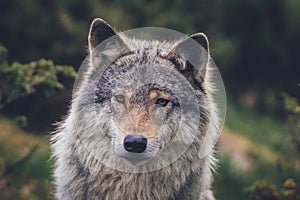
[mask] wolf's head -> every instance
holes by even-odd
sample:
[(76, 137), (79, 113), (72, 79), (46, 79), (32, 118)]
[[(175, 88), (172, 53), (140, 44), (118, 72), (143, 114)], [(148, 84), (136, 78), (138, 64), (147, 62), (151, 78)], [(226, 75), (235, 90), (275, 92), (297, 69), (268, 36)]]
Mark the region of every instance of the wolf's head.
[[(80, 140), (93, 155), (102, 159), (118, 160), (135, 164), (142, 163), (158, 155), (166, 155), (165, 160), (178, 151), (182, 151), (180, 144), (187, 148), (193, 143), (199, 143), (206, 133), (210, 119), (210, 99), (205, 80), (206, 73), (209, 60), (209, 47), (207, 38), (204, 34), (198, 33), (186, 38), (171, 43), (167, 42), (138, 40), (115, 32), (110, 25), (101, 19), (95, 19), (92, 23), (89, 35), (89, 46), (90, 54), (89, 63), (82, 82), (74, 97), (73, 106), (77, 113), (75, 121), (77, 134)], [(166, 149), (171, 152), (165, 153)]]

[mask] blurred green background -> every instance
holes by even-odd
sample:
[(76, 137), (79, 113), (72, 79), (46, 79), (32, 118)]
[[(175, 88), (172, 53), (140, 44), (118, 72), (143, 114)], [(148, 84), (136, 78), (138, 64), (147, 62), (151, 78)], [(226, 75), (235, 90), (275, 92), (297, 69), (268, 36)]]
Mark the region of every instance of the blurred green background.
[(94, 1), (90, 0), (1, 0), (0, 9), (0, 199), (52, 199), (51, 171), (53, 162), (49, 157), (49, 132), (53, 131), (53, 123), (60, 120), (62, 115), (66, 114), (71, 98), (72, 87), (76, 73), (87, 53), (87, 37), (90, 23), (94, 17), (101, 17), (121, 31), (139, 27), (152, 26), (164, 27), (188, 34), (203, 32), (209, 37), (212, 56), (222, 75), (228, 97), (227, 117), (223, 133), (217, 145), (220, 162), (215, 174), (214, 190), (217, 199), (235, 200), (244, 199), (299, 199), (300, 169), (300, 107), (298, 101), (300, 97), (300, 68), (298, 61), (300, 54), (300, 0), (191, 0), (187, 1), (171, 0), (162, 1), (156, 0), (109, 0)]

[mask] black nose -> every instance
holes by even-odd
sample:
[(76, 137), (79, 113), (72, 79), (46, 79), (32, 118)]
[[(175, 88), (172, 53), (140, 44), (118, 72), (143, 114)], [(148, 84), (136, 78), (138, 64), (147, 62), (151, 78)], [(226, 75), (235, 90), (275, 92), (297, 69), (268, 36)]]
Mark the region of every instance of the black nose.
[(147, 140), (144, 136), (138, 135), (129, 135), (125, 137), (124, 142), (124, 148), (129, 152), (138, 153), (142, 153), (146, 148), (147, 144)]

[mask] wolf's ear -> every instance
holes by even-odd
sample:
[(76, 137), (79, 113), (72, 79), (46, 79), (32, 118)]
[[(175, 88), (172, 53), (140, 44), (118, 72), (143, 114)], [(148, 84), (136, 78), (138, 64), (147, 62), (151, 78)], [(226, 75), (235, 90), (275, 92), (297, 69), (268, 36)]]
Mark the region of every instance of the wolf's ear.
[(97, 58), (97, 57), (101, 57), (101, 54), (106, 56), (109, 60), (117, 58), (120, 55), (125, 51), (127, 50), (127, 47), (124, 42), (120, 37), (107, 22), (102, 19), (98, 18), (97, 18), (95, 19), (94, 19), (90, 27), (89, 35), (88, 40), (89, 45), (89, 49), (92, 61), (94, 63)]
[(175, 62), (176, 66), (181, 73), (188, 78), (189, 81), (193, 80), (200, 84), (204, 81), (207, 66), (209, 59), (209, 43), (207, 38), (205, 34), (201, 33), (197, 33), (192, 35), (175, 46), (168, 55), (167, 57), (174, 62)]

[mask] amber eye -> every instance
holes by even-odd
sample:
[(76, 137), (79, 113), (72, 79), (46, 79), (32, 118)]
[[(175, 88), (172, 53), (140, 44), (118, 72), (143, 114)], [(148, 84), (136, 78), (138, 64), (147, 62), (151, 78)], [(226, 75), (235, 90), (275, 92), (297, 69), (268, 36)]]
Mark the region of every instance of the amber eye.
[(126, 102), (125, 101), (125, 99), (124, 95), (115, 95), (115, 97), (117, 101), (117, 102), (122, 103)]
[(164, 107), (171, 101), (166, 99), (160, 98), (158, 98), (155, 103), (156, 104), (157, 104)]

